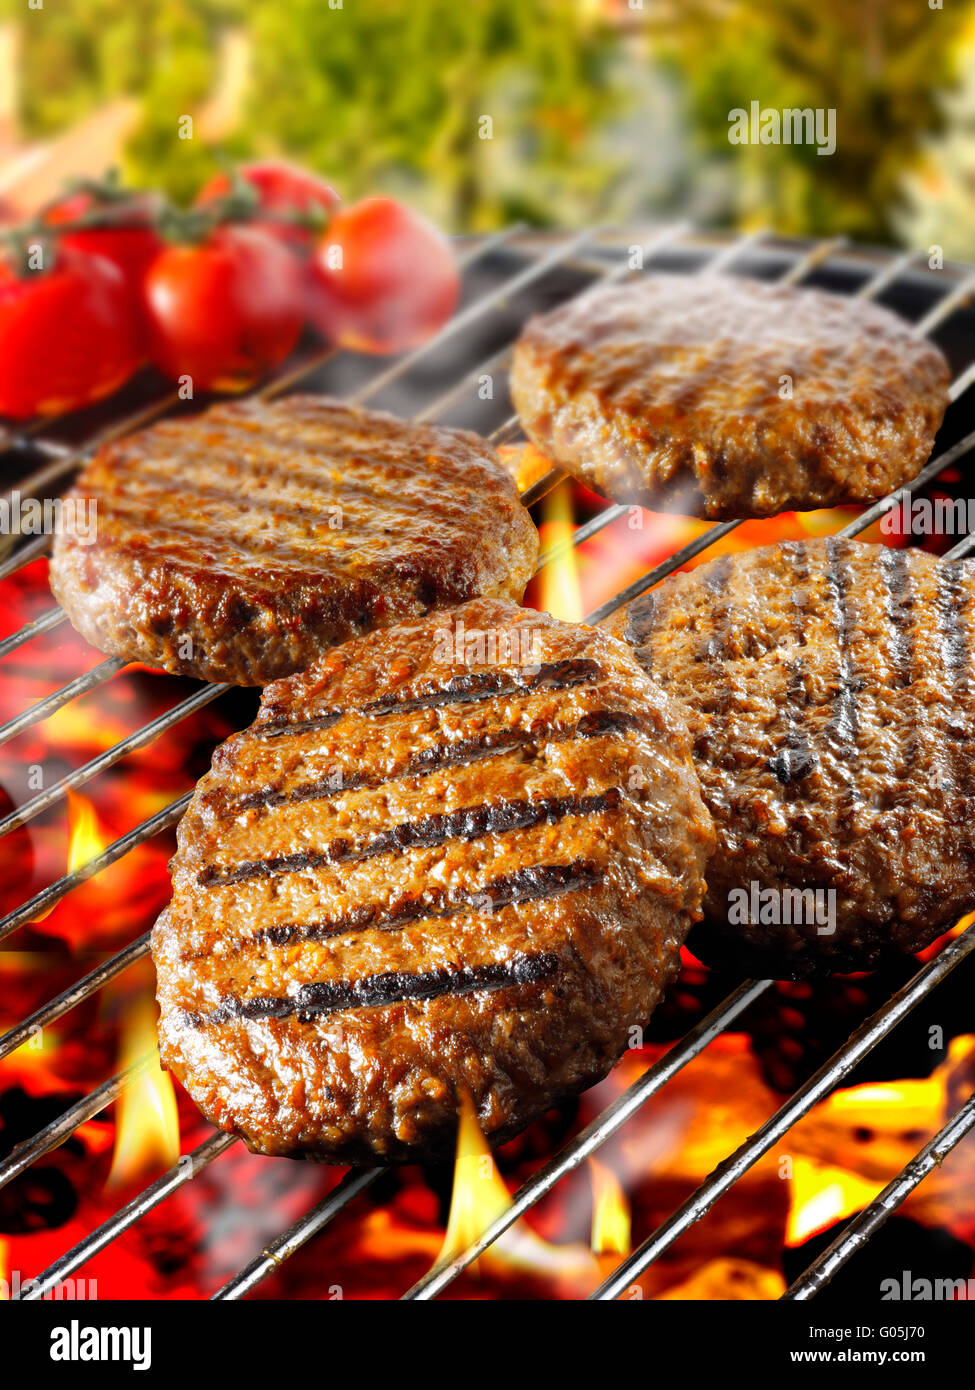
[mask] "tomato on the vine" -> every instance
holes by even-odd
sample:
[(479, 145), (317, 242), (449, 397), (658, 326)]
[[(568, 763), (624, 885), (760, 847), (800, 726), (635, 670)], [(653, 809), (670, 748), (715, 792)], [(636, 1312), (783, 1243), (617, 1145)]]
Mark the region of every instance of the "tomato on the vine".
[(323, 336), (345, 348), (372, 353), (390, 353), (416, 346), (434, 334), (452, 314), (460, 294), (460, 276), (450, 243), (437, 229), (406, 206), (390, 198), (376, 196), (338, 212), (319, 241), (310, 267), (310, 319)]
[[(256, 190), (258, 210), (270, 215), (266, 220), (256, 216), (250, 225), (275, 236), (299, 252), (309, 250), (314, 242), (313, 228), (299, 225), (289, 225), (286, 220), (274, 221), (274, 215), (286, 219), (289, 214), (307, 214), (317, 212), (326, 222), (340, 203), (339, 196), (333, 187), (323, 179), (286, 161), (270, 160), (240, 165), (236, 173)], [(233, 184), (230, 174), (222, 173), (213, 177), (196, 196), (195, 206), (204, 207), (231, 194)]]
[(150, 329), (150, 357), (157, 367), (174, 380), (188, 374), (197, 388), (208, 390), (240, 390), (254, 383), (265, 371), (281, 362), (294, 347), (302, 326), (303, 274), (299, 261), (281, 242), (250, 226), (218, 225), (201, 244), (173, 245), (164, 250), (150, 267), (145, 286), (145, 300)]
[(111, 393), (131, 376), (141, 360), (141, 344), (130, 291), (119, 268), (103, 257), (78, 252), (62, 246), (56, 250), (49, 268), (18, 273), (5, 262), (0, 262), (0, 414), (19, 419), (79, 409)]
[(165, 245), (155, 225), (160, 210), (160, 201), (155, 194), (138, 192), (124, 199), (103, 199), (88, 191), (81, 191), (68, 196), (46, 209), (43, 219), (54, 227), (77, 223), (94, 213), (116, 220), (119, 224), (69, 230), (57, 233), (58, 245), (67, 250), (101, 256), (113, 263), (122, 274), (130, 290), (137, 313), (141, 304), (143, 284), (148, 268)]

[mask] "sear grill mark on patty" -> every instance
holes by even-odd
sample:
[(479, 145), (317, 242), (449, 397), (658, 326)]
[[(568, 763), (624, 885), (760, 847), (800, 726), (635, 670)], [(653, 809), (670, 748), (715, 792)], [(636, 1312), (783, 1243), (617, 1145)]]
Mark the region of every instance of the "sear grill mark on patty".
[(624, 632), (625, 639), (637, 650), (641, 665), (647, 675), (652, 677), (652, 648), (651, 639), (655, 629), (657, 612), (654, 592), (652, 592), (635, 601), (626, 612)]
[(232, 884), (252, 878), (270, 878), (282, 873), (319, 868), (332, 863), (354, 863), (386, 853), (396, 853), (413, 848), (432, 848), (456, 839), (470, 841), (488, 834), (501, 834), (545, 823), (554, 824), (568, 816), (585, 816), (620, 807), (624, 798), (621, 789), (613, 787), (595, 795), (540, 799), (533, 801), (518, 799), (464, 808), (448, 813), (438, 813), (392, 827), (358, 847), (342, 836), (319, 850), (311, 850), (229, 866), (210, 865), (199, 871), (197, 880), (201, 885)]
[(249, 731), (257, 737), (274, 737), (286, 733), (301, 733), (330, 728), (343, 718), (349, 716), (380, 717), (391, 714), (436, 708), (447, 705), (472, 702), (539, 689), (563, 690), (577, 686), (598, 684), (605, 674), (597, 662), (583, 658), (570, 658), (512, 672), (502, 670), (469, 672), (453, 678), (443, 686), (414, 697), (401, 698), (391, 694), (355, 709), (329, 711), (306, 721), (271, 720), (255, 726)]
[(809, 575), (808, 551), (804, 542), (783, 543), (782, 550), (793, 569), (792, 608), (792, 632), (797, 654), (788, 664), (786, 723), (787, 727), (784, 747), (772, 758), (767, 760), (766, 765), (784, 787), (791, 788), (793, 795), (801, 795), (802, 789), (796, 785), (818, 768), (819, 758), (810, 745), (803, 724), (806, 699), (804, 648), (806, 644), (805, 627), (806, 598)]
[[(889, 625), (889, 649), (892, 678), (897, 687), (906, 690), (914, 684), (917, 676), (913, 609), (916, 604), (906, 550), (884, 548), (880, 557), (880, 571), (885, 587), (885, 612)], [(887, 794), (887, 804), (909, 806), (913, 798), (911, 781), (920, 745), (920, 729), (926, 721), (926, 706), (916, 698), (911, 701), (912, 720), (902, 755), (902, 769), (896, 783)], [(889, 767), (890, 774), (897, 776), (896, 768)]]
[(489, 593), (521, 599), (537, 550), (537, 533), (518, 497), (514, 480), (489, 443), (466, 431), (405, 421), (318, 398), (294, 396), (272, 402), (255, 400), (218, 405), (191, 419), (153, 425), (126, 440), (104, 443), (77, 479), (71, 496), (98, 499), (99, 545), (88, 548), (68, 534), (56, 537), (50, 567), (51, 588), (79, 632), (109, 654), (213, 681), (262, 686), (309, 667), (322, 651), (363, 634)]
[(314, 800), (323, 800), (357, 790), (372, 789), (413, 776), (425, 776), (438, 771), (466, 765), (511, 751), (628, 732), (639, 727), (639, 721), (634, 715), (621, 711), (592, 711), (572, 726), (549, 725), (523, 732), (515, 730), (492, 730), (478, 737), (459, 741), (451, 746), (440, 744), (424, 750), (398, 771), (385, 776), (369, 771), (329, 777), (297, 786), (288, 791), (279, 791), (269, 788), (227, 804), (222, 814), (232, 815), (240, 812)]
[(948, 751), (953, 785), (966, 797), (971, 795), (973, 784), (972, 759), (970, 749), (972, 734), (969, 707), (972, 691), (970, 676), (971, 653), (964, 619), (970, 610), (970, 595), (961, 583), (964, 561), (942, 563), (938, 576), (936, 606), (942, 664), (951, 687), (952, 703), (946, 724), (949, 743)]
[(430, 888), (422, 898), (405, 896), (392, 905), (364, 904), (343, 915), (322, 922), (290, 923), (261, 929), (249, 937), (241, 938), (234, 943), (237, 947), (265, 941), (275, 946), (283, 946), (297, 940), (321, 941), (369, 930), (394, 931), (426, 918), (446, 918), (464, 913), (472, 908), (492, 913), (511, 905), (548, 899), (596, 887), (603, 881), (604, 873), (599, 865), (587, 860), (578, 859), (566, 864), (544, 864), (524, 867), (491, 880), (475, 892), (459, 894), (451, 889)]
[(730, 626), (730, 605), (722, 600), (730, 580), (732, 564), (730, 555), (724, 555), (716, 558), (703, 577), (705, 586), (714, 600), (714, 605), (711, 616), (713, 625), (698, 659), (709, 661), (714, 664), (722, 662), (727, 658)]
[(542, 983), (552, 979), (559, 971), (560, 957), (554, 953), (522, 954), (505, 962), (416, 973), (397, 971), (365, 976), (357, 980), (332, 982), (318, 981), (306, 984), (293, 996), (243, 998), (228, 996), (208, 1015), (182, 1011), (182, 1021), (185, 1026), (196, 1028), (224, 1023), (233, 1019), (254, 1020), (262, 1019), (310, 1021), (314, 1017), (352, 1009), (383, 1007), (403, 1002), (426, 1001), (445, 996)]
[[(837, 644), (837, 676), (829, 728), (834, 740), (834, 751), (841, 762), (855, 764), (858, 758), (859, 712), (856, 697), (865, 685), (855, 674), (851, 654), (855, 622), (850, 603), (850, 581), (843, 559), (845, 543), (830, 536), (826, 542), (827, 563), (825, 575), (827, 594), (833, 609), (833, 623)], [(861, 799), (852, 767), (847, 775), (848, 799), (853, 804)]]

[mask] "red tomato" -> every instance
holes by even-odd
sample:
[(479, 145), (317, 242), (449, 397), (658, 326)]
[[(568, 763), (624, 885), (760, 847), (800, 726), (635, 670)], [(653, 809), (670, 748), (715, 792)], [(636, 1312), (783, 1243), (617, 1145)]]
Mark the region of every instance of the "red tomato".
[(202, 244), (170, 246), (156, 259), (147, 276), (145, 294), (150, 326), (150, 354), (154, 363), (172, 379), (188, 374), (198, 389), (239, 390), (249, 386), (267, 370), (281, 362), (295, 345), (302, 325), (302, 269), (296, 258), (278, 241), (253, 228), (229, 225), (218, 226)]
[[(284, 161), (266, 161), (242, 165), (237, 172), (257, 189), (260, 209), (273, 214), (304, 213), (318, 207), (329, 216), (339, 204), (339, 195), (327, 182), (313, 174)], [(249, 224), (277, 237), (298, 251), (310, 249), (314, 239), (313, 230), (280, 222), (254, 220)], [(196, 206), (203, 206), (227, 194), (232, 187), (229, 174), (218, 174), (206, 184), (195, 200)]]
[(51, 415), (79, 408), (108, 395), (130, 377), (141, 360), (141, 343), (128, 288), (118, 267), (103, 258), (60, 248), (51, 269), (18, 276), (5, 264), (0, 263), (0, 414), (22, 419), (37, 414)]
[(141, 308), (142, 288), (147, 270), (165, 243), (151, 223), (158, 209), (158, 200), (154, 195), (137, 193), (123, 205), (111, 200), (98, 200), (89, 193), (83, 192), (69, 196), (46, 211), (44, 220), (55, 225), (77, 221), (94, 210), (114, 215), (135, 225), (97, 228), (67, 232), (59, 235), (58, 244), (67, 249), (102, 256), (118, 267), (130, 288), (137, 311)]
[(369, 198), (337, 214), (318, 243), (309, 272), (312, 283), (309, 310), (312, 323), (328, 339), (350, 349), (374, 353), (391, 353), (418, 345), (438, 330), (453, 312), (459, 296), (460, 278), (450, 242), (432, 225), (392, 198)]

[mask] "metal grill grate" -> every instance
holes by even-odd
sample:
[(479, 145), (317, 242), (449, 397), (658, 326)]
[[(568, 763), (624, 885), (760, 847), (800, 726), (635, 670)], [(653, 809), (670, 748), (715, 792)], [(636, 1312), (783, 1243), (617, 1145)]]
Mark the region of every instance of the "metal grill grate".
[[(585, 283), (633, 275), (621, 244), (594, 232), (538, 241), (514, 228), (471, 245), (462, 260), (469, 279), (502, 253), (516, 267), (468, 305), (433, 340), (378, 372), (345, 396), (360, 405), (401, 384), (445, 345), (514, 310), (516, 319), (501, 348), (460, 375), (451, 371), (449, 389), (413, 417), (435, 420), (466, 395), (477, 377), (506, 369), (519, 314), (514, 299), (570, 270)], [(596, 1299), (615, 1299), (826, 1094), (975, 948), (975, 925), (955, 938), (894, 995), (679, 1207), (591, 1296)], [(433, 1299), (521, 1216), (594, 1152), (773, 985), (767, 980), (742, 983), (589, 1125), (549, 1159), (515, 1194), (511, 1205), (470, 1248), (428, 1274), (404, 1295), (408, 1299)], [(865, 254), (848, 248), (843, 238), (803, 245), (767, 236), (705, 237), (680, 224), (665, 228), (643, 242), (643, 268), (743, 269), (754, 257), (782, 283), (798, 283), (817, 269), (838, 266), (856, 277), (853, 295), (873, 298), (913, 278), (916, 257)], [(809, 1299), (851, 1258), (933, 1168), (975, 1127), (974, 1096), (783, 1295), (796, 1300)], [(218, 1131), (37, 1277), (25, 1298), (39, 1299), (239, 1140)], [(228, 685), (207, 685), (0, 819), (0, 836), (18, 828), (223, 694)], [(379, 1167), (354, 1171), (216, 1293), (214, 1299), (240, 1299), (323, 1228), (385, 1171)], [(78, 447), (33, 431), (0, 441), (0, 453), (24, 448), (44, 462), (19, 484), (22, 494), (36, 495), (65, 481), (98, 444), (140, 427), (176, 404), (168, 396), (103, 429)], [(86, 881), (180, 819), (191, 796), (188, 792), (107, 847), (93, 862), (60, 878), (0, 920), (0, 942)], [(140, 1063), (110, 1078), (0, 1162), (0, 1186), (9, 1182), (115, 1100)], [(148, 932), (0, 1037), (0, 1061), (23, 1044), (35, 1030), (62, 1016), (148, 952)], [(114, 677), (126, 663), (110, 658), (0, 726), (1, 744)], [(588, 615), (586, 622), (601, 621), (720, 540), (741, 523), (718, 523)], [(929, 335), (964, 305), (975, 290), (975, 273), (945, 270), (949, 288), (915, 324), (914, 332)], [(314, 354), (264, 386), (259, 394), (273, 396), (297, 385), (340, 356), (332, 349)], [(609, 505), (562, 543), (540, 556), (539, 569), (617, 520), (626, 509)], [(932, 460), (907, 490), (914, 492), (975, 450), (975, 429)], [(55, 606), (0, 644), (2, 657), (66, 620)], [(1, 580), (46, 552), (49, 536), (27, 540), (0, 567)], [(855, 536), (895, 504), (893, 495), (864, 511), (839, 534)], [(539, 501), (563, 476), (554, 468), (524, 494), (526, 505)], [(975, 379), (974, 359), (951, 384), (951, 400), (957, 402)], [(495, 444), (517, 437), (518, 420), (512, 415), (490, 431)], [(975, 535), (960, 542), (949, 554), (955, 559), (975, 548)]]

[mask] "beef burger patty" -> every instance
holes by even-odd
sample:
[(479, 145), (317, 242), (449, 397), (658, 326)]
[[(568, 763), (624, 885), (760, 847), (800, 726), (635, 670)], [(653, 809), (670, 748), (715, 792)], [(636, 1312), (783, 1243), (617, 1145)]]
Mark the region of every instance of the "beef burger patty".
[(485, 1132), (497, 1142), (608, 1072), (677, 970), (680, 944), (699, 910), (713, 834), (691, 763), (689, 737), (669, 701), (643, 676), (626, 645), (600, 632), (496, 601), (481, 600), (333, 648), (307, 672), (268, 688), (255, 723), (220, 746), (179, 828), (171, 903), (154, 928), (162, 1056), (209, 1118), (260, 1152), (356, 1163), (444, 1157), (453, 1150), (460, 1097), (469, 1092)]
[(652, 276), (634, 283), (599, 286), (528, 324), (515, 349), (512, 377), (513, 400), (530, 439), (546, 456), (615, 501), (718, 518), (756, 517), (878, 498), (915, 476), (928, 457), (947, 404), (948, 368), (942, 353), (891, 312), (865, 301), (747, 279), (701, 274)]
[(173, 672), (257, 686), (306, 667), (322, 649), (369, 631), (480, 595), (520, 599), (537, 556), (537, 533), (492, 445), (471, 433), (429, 425), (416, 425), (319, 397), (291, 396), (271, 403), (252, 399), (218, 406), (189, 421), (167, 421), (103, 447), (79, 477), (72, 495), (97, 502), (97, 537), (92, 545), (69, 533), (56, 538), (51, 566), (51, 588), (77, 630), (102, 651)]
[(926, 553), (832, 538), (780, 544), (716, 560), (670, 579), (629, 607), (625, 631), (643, 668), (687, 711), (706, 804), (715, 820), (719, 848), (708, 868), (705, 920), (691, 937), (691, 948), (708, 961), (776, 977), (872, 968), (889, 956), (918, 951), (975, 905), (975, 743), (975, 563), (942, 561)]

